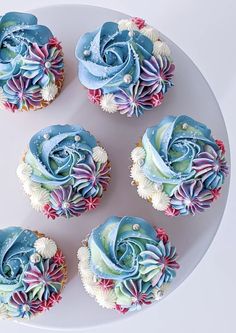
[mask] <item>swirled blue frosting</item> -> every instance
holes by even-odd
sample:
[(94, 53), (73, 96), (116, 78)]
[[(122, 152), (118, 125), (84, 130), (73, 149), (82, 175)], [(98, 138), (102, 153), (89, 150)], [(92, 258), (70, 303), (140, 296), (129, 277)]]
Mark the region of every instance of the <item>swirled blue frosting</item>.
[(146, 153), (145, 163), (142, 167), (143, 171), (147, 178), (158, 184), (164, 185), (164, 190), (168, 195), (172, 195), (176, 187), (184, 181), (194, 177), (195, 172), (192, 167), (193, 161), (200, 152), (205, 151), (206, 145), (211, 146), (214, 150), (219, 151), (219, 148), (211, 135), (211, 131), (203, 124), (187, 116), (181, 115), (183, 116), (169, 116), (163, 119), (163, 120), (160, 124), (147, 129), (142, 139), (142, 143)]
[[(75, 179), (73, 176), (73, 167), (80, 162), (86, 162), (87, 158), (92, 155), (92, 150), (96, 145), (96, 140), (94, 136), (79, 126), (75, 125), (54, 125), (43, 129), (37, 133), (31, 138), (28, 151), (24, 160), (32, 167), (32, 173), (31, 177), (33, 181), (41, 184), (48, 189), (52, 189), (67, 184), (69, 185), (74, 183)], [(80, 137), (78, 142), (75, 137)]]
[(23, 57), (28, 53), (29, 43), (36, 43), (40, 46), (48, 43), (49, 39), (53, 36), (51, 32), (46, 26), (38, 25), (37, 23), (37, 19), (34, 15), (30, 14), (13, 12), (10, 12), (0, 17), (0, 85), (3, 85), (5, 80), (7, 80), (13, 76), (18, 74)]
[(176, 274), (175, 270), (180, 267), (176, 261), (176, 248), (168, 241), (164, 241), (160, 239), (155, 229), (148, 222), (141, 218), (130, 216), (121, 217), (113, 216), (106, 220), (106, 222), (92, 231), (88, 243), (90, 251), (90, 266), (93, 272), (98, 278), (109, 279), (119, 282), (130, 280), (134, 280), (141, 279), (144, 283), (148, 283), (153, 287), (161, 287), (163, 283), (170, 283)]
[(4, 229), (0, 230), (0, 291), (5, 292), (13, 292), (17, 290), (21, 290), (23, 285), (23, 281), (22, 281), (24, 273), (27, 269), (29, 264), (29, 258), (35, 251), (34, 247), (34, 243), (37, 237), (32, 231), (26, 230), (19, 227), (9, 227)]
[[(138, 275), (139, 265), (137, 259), (139, 253), (145, 250), (145, 243), (157, 242), (155, 229), (141, 218), (129, 216), (121, 218), (114, 216), (109, 218), (108, 218), (106, 222), (95, 229), (92, 232), (89, 239), (89, 246), (91, 253), (91, 266), (95, 274), (100, 277), (108, 279), (121, 280), (130, 278)], [(133, 225), (137, 223), (140, 227), (138, 232), (133, 230)]]
[[(81, 37), (76, 48), (76, 56), (79, 61), (79, 77), (82, 84), (89, 89), (102, 89), (104, 93), (107, 93), (116, 91), (120, 88), (127, 88), (130, 84), (134, 84), (138, 81), (140, 74), (140, 63), (145, 59), (150, 59), (153, 49), (153, 44), (150, 39), (143, 35), (138, 31), (134, 31), (131, 37), (128, 30), (119, 31), (117, 23), (111, 22), (105, 22), (100, 28), (93, 32), (88, 32)], [(132, 76), (132, 81), (128, 84), (123, 81), (124, 75), (129, 74)], [(83, 51), (88, 51), (86, 56)]]

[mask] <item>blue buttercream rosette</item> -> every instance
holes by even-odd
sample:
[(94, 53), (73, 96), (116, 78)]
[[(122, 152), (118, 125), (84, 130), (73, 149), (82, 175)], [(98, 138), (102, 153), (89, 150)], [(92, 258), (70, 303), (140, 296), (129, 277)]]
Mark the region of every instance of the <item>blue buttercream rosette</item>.
[(137, 186), (139, 196), (151, 202), (154, 208), (158, 210), (163, 211), (169, 216), (187, 215), (189, 214), (194, 215), (198, 212), (202, 212), (211, 206), (212, 202), (218, 198), (229, 169), (226, 161), (224, 143), (220, 140), (216, 140), (212, 137), (211, 130), (205, 125), (187, 116), (170, 116), (163, 119), (158, 125), (148, 128), (143, 136), (140, 144), (132, 151), (131, 156), (133, 163), (131, 170), (131, 176), (133, 179), (133, 184)]
[(79, 62), (78, 76), (81, 82), (88, 90), (88, 97), (94, 103), (100, 105), (103, 110), (110, 113), (118, 112), (125, 114), (129, 117), (134, 116), (138, 117), (146, 111), (153, 109), (161, 104), (167, 91), (173, 84), (172, 80), (175, 67), (171, 58), (170, 50), (166, 43), (161, 40), (158, 32), (146, 24), (144, 20), (137, 18), (131, 18), (133, 19), (121, 20), (117, 23), (113, 22), (107, 22), (95, 31), (84, 34), (79, 40), (76, 49), (76, 56)]
[(112, 216), (106, 220), (106, 222), (93, 230), (84, 245), (78, 250), (79, 270), (83, 284), (86, 290), (91, 296), (95, 297), (98, 303), (105, 308), (118, 310), (119, 312), (124, 313), (141, 309), (142, 305), (148, 305), (161, 298), (167, 288), (175, 277), (178, 267), (176, 249), (170, 242), (167, 234), (164, 229), (151, 226), (148, 222), (143, 219), (137, 217), (129, 216), (122, 217)]
[(0, 110), (8, 110), (14, 112), (18, 110), (23, 111), (35, 110), (46, 106), (53, 100), (59, 92), (62, 86), (64, 75), (64, 65), (61, 45), (46, 26), (39, 25), (36, 17), (31, 14), (10, 12), (0, 17)]

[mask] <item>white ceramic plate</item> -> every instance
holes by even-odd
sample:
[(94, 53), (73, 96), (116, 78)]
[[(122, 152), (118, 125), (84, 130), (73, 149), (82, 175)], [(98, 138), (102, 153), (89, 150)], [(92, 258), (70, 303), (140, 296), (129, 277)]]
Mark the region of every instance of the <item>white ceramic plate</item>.
[[(222, 139), (225, 143), (229, 158), (229, 148), (227, 134), (223, 118), (216, 100), (210, 88), (200, 72), (189, 58), (172, 41), (167, 40), (173, 52), (176, 69), (174, 81), (175, 87), (169, 91), (162, 106), (138, 119), (130, 119), (118, 114), (110, 115), (103, 112), (97, 107), (88, 102), (86, 92), (77, 79), (77, 64), (74, 54), (75, 46), (79, 37), (87, 31), (92, 31), (105, 21), (117, 20), (127, 15), (108, 9), (96, 7), (76, 5), (64, 5), (37, 9), (32, 12), (38, 16), (40, 23), (49, 26), (62, 43), (64, 49), (66, 78), (64, 89), (58, 98), (47, 108), (36, 112), (12, 114), (5, 112), (0, 113), (0, 131), (1, 153), (0, 173), (2, 177), (1, 206), (0, 226), (16, 225), (39, 230), (49, 235), (56, 240), (66, 255), (69, 271), (69, 281), (63, 293), (63, 299), (61, 303), (45, 314), (23, 324), (39, 327), (54, 329), (77, 329), (98, 325), (125, 318), (117, 312), (103, 309), (97, 305), (93, 299), (86, 294), (77, 275), (77, 266), (76, 253), (82, 239), (89, 233), (92, 228), (101, 223), (110, 215), (134, 215), (142, 217), (155, 224), (165, 228), (176, 246), (180, 257), (179, 262), (181, 267), (171, 287), (170, 292), (179, 286), (193, 270), (199, 262), (210, 245), (220, 223), (226, 203), (229, 184), (229, 178), (225, 183), (221, 198), (207, 211), (194, 217), (184, 217), (176, 219), (168, 218), (152, 209), (151, 205), (139, 198), (136, 192), (136, 188), (131, 186), (129, 176), (130, 152), (147, 127), (159, 122), (166, 115), (187, 114), (208, 125), (212, 128), (214, 137)], [(50, 125), (67, 123), (78, 123), (95, 135), (97, 139), (103, 143), (107, 150), (112, 164), (112, 183), (104, 197), (101, 205), (98, 209), (79, 218), (74, 218), (68, 221), (61, 219), (54, 222), (48, 220), (43, 216), (32, 209), (28, 198), (24, 194), (15, 172), (20, 157), (32, 135), (40, 129)], [(160, 303), (156, 303), (157, 312)], [(145, 311), (148, 317), (148, 306)]]

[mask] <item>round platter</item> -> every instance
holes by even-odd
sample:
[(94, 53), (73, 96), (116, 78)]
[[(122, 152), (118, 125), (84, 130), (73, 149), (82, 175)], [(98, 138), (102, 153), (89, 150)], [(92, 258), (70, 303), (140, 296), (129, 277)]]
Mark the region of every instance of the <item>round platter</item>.
[[(126, 15), (112, 10), (98, 7), (78, 5), (63, 5), (36, 9), (33, 12), (42, 24), (48, 25), (62, 43), (65, 57), (65, 83), (62, 93), (48, 108), (35, 112), (11, 114), (6, 112), (0, 112), (0, 140), (2, 144), (2, 157), (0, 167), (0, 172), (3, 176), (3, 190), (1, 196), (1, 215), (0, 226), (17, 225), (41, 231), (55, 239), (66, 256), (69, 269), (69, 281), (63, 293), (63, 299), (61, 303), (44, 315), (23, 324), (38, 327), (58, 330), (63, 329), (78, 329), (93, 326), (97, 326), (116, 320), (121, 320), (126, 317), (114, 311), (105, 310), (98, 306), (94, 300), (86, 294), (78, 277), (76, 253), (82, 239), (96, 226), (112, 215), (133, 215), (143, 217), (151, 223), (165, 228), (178, 251), (181, 268), (171, 286), (169, 293), (179, 286), (193, 270), (199, 262), (211, 243), (221, 221), (226, 203), (229, 185), (229, 176), (226, 181), (221, 197), (213, 207), (204, 213), (193, 217), (169, 218), (151, 208), (150, 204), (139, 198), (135, 188), (130, 185), (131, 179), (129, 178), (130, 152), (147, 127), (157, 123), (166, 115), (174, 115), (187, 114), (208, 125), (213, 130), (213, 137), (224, 140), (229, 159), (229, 149), (227, 133), (222, 115), (216, 100), (209, 86), (200, 72), (189, 58), (172, 41), (168, 40), (176, 67), (174, 82), (175, 86), (167, 95), (164, 103), (159, 109), (152, 112), (146, 112), (144, 116), (138, 119), (130, 118), (118, 114), (108, 115), (95, 106), (88, 102), (86, 91), (77, 80), (77, 64), (74, 54), (76, 44), (79, 37), (87, 31), (92, 31), (105, 21), (116, 20), (126, 17)], [(50, 125), (51, 124), (79, 124), (92, 133), (105, 147), (112, 163), (112, 182), (99, 207), (94, 211), (68, 221), (59, 218), (56, 222), (51, 222), (31, 208), (29, 200), (24, 194), (16, 175), (16, 169), (22, 153), (32, 135), (40, 129)], [(157, 310), (160, 303), (155, 303)], [(148, 308), (145, 308), (146, 313), (148, 317)]]

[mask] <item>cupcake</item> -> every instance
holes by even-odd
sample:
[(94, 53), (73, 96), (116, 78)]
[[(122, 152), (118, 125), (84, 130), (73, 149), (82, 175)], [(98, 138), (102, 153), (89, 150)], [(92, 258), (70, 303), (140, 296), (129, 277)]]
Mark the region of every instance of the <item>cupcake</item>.
[(106, 151), (99, 145), (94, 136), (78, 125), (54, 125), (41, 130), (32, 137), (29, 143), (29, 147), (22, 159), (17, 169), (17, 174), (22, 183), (24, 191), (30, 196), (31, 203), (34, 209), (43, 213), (49, 218), (54, 219), (61, 216), (66, 218), (77, 217), (87, 211), (95, 209), (99, 204), (102, 196), (107, 187), (110, 180), (110, 163)]
[(54, 100), (61, 90), (64, 78), (64, 66), (62, 48), (58, 40), (46, 26), (39, 25), (37, 19), (34, 15), (25, 13), (10, 12), (0, 17), (0, 110), (19, 111), (27, 111), (40, 109), (47, 106)]
[(212, 202), (219, 198), (221, 189), (224, 183), (225, 178), (229, 171), (226, 161), (224, 143), (220, 140), (216, 140), (212, 137), (210, 129), (205, 125), (187, 116), (183, 115), (181, 116), (169, 116), (165, 118), (157, 125), (146, 129), (145, 133), (137, 146), (131, 153), (132, 164), (131, 171), (132, 185), (137, 185), (137, 191), (140, 197), (150, 202), (154, 209), (164, 212), (167, 216), (190, 215), (194, 215), (198, 212), (202, 212), (211, 206)]
[(143, 219), (137, 217), (129, 216), (122, 217), (112, 216), (104, 223), (97, 228), (93, 229), (87, 240), (83, 241), (83, 246), (78, 249), (79, 271), (84, 288), (103, 308), (114, 309), (122, 313), (125, 313), (141, 309), (142, 305), (148, 305), (161, 298), (176, 275), (176, 271), (179, 267), (177, 260), (176, 248), (172, 246), (164, 229), (151, 226), (148, 222)]
[(110, 113), (118, 112), (126, 115), (130, 117), (134, 116), (139, 117), (146, 111), (152, 110), (154, 107), (160, 106), (168, 89), (173, 86), (172, 80), (175, 67), (171, 57), (171, 52), (168, 46), (162, 39), (158, 31), (146, 24), (144, 20), (140, 18), (131, 18), (129, 19), (123, 19), (117, 22), (107, 22), (93, 32), (89, 32), (83, 35), (79, 40), (76, 49), (76, 56), (79, 62), (79, 68), (78, 75), (81, 82), (88, 90), (88, 98), (92, 103), (100, 105), (103, 111)]
[(39, 233), (18, 227), (9, 227), (0, 230), (0, 318), (31, 319), (36, 315), (50, 309), (61, 300), (61, 292), (65, 285), (67, 278), (67, 271), (64, 257), (61, 251), (53, 240)]

